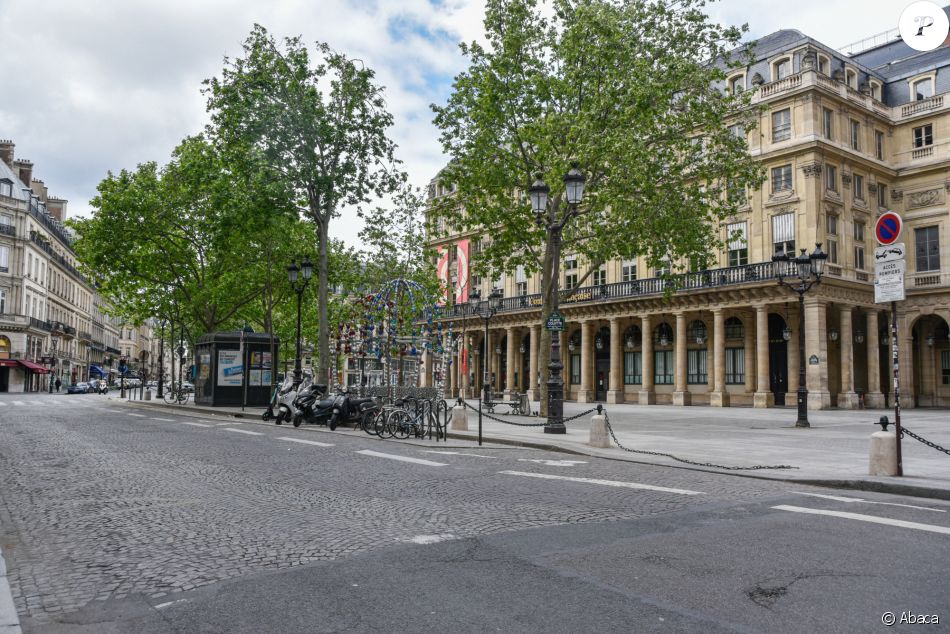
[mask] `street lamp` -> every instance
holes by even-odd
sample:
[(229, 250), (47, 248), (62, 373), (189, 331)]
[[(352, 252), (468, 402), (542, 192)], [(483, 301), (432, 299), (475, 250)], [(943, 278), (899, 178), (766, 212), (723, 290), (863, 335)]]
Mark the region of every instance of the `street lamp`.
[[(302, 379), (301, 357), (302, 353), (301, 346), (301, 308), (302, 296), (312, 276), (313, 270), (312, 264), (308, 256), (304, 256), (299, 268), (294, 259), (287, 269), (288, 277), (292, 289), (297, 295), (296, 352), (294, 372), (294, 381), (295, 385), (299, 385)], [(302, 273), (302, 282), (298, 285), (299, 273)]]
[(163, 390), (164, 380), (164, 331), (166, 323), (164, 319), (160, 322), (160, 333), (159, 368), (157, 398), (162, 399), (164, 394)]
[(119, 372), (120, 370), (120, 398), (125, 398), (125, 386), (124, 382), (125, 374), (127, 370), (127, 359), (124, 355), (120, 357)]
[[(821, 244), (817, 243), (815, 249), (809, 256), (803, 248), (797, 257), (791, 257), (784, 252), (774, 255), (772, 259), (778, 276), (778, 285), (787, 286), (799, 295), (799, 386), (797, 395), (798, 403), (798, 416), (795, 427), (810, 427), (807, 417), (807, 399), (808, 393), (806, 384), (804, 312), (804, 294), (815, 284), (820, 283), (827, 255), (821, 250)], [(785, 278), (787, 273), (791, 273), (791, 281), (787, 282)]]
[[(577, 213), (577, 208), (583, 198), (586, 177), (578, 168), (577, 163), (572, 163), (572, 168), (564, 175), (565, 195), (568, 208), (559, 219), (556, 216), (554, 208), (549, 207), (550, 188), (546, 185), (539, 174), (529, 189), (529, 194), (536, 221), (539, 227), (546, 229), (549, 243), (553, 251), (551, 276), (552, 308), (551, 315), (557, 313), (559, 305), (559, 273), (561, 240), (563, 228)], [(567, 431), (563, 421), (563, 397), (564, 385), (561, 373), (563, 366), (560, 360), (560, 330), (554, 329), (552, 333), (548, 383), (548, 415), (544, 433), (563, 434)]]
[[(490, 320), (497, 312), (501, 304), (502, 294), (500, 289), (493, 289), (486, 299), (482, 300), (480, 290), (476, 288), (470, 292), (470, 301), (473, 305), (474, 313), (485, 320), (485, 330), (484, 345), (486, 353), (482, 358), (483, 370), (483, 398), (485, 405), (491, 401), (490, 386), (490, 362), (491, 356), (488, 349), (489, 327)], [(478, 443), (482, 444), (482, 404), (480, 400), (479, 404)]]

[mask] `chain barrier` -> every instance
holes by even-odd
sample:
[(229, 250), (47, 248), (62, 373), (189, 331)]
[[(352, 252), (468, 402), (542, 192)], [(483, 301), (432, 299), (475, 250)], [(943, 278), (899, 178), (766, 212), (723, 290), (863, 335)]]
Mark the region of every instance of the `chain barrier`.
[[(500, 418), (482, 411), (482, 416), (491, 420), (510, 425), (522, 427), (539, 427), (547, 425), (546, 421), (539, 423), (521, 423)], [(478, 409), (472, 406), (463, 400), (463, 405), (474, 412), (478, 412)]]
[(733, 471), (746, 470), (761, 470), (798, 469), (798, 467), (787, 465), (777, 465), (773, 466), (765, 465), (743, 466), (730, 466), (714, 464), (715, 463), (692, 461), (678, 457), (668, 453), (629, 449), (620, 443), (613, 430), (606, 411), (604, 409), (603, 414), (608, 431), (615, 444), (621, 449), (627, 452), (641, 454), (665, 457), (669, 458), (675, 461), (696, 466), (710, 467)]
[(903, 438), (904, 433), (915, 439), (928, 446), (946, 454), (950, 455), (950, 450), (949, 450), (918, 435), (914, 433), (907, 428), (902, 426), (901, 429)]

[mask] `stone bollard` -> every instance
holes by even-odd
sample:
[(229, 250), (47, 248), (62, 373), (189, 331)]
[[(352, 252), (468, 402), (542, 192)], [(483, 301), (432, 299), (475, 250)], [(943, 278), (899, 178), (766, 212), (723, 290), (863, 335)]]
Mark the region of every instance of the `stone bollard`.
[(459, 431), (468, 431), (467, 419), (467, 415), (465, 411), (465, 407), (457, 405), (452, 408), (452, 414), (451, 429)]
[(150, 390), (146, 390), (144, 399), (145, 401), (149, 401), (152, 400), (152, 394)]
[(592, 415), (591, 422), (589, 443), (592, 447), (601, 448), (611, 448), (611, 442), (608, 433), (605, 416), (601, 414)]
[(869, 457), (869, 474), (873, 476), (897, 476), (897, 439), (895, 431), (887, 431), (888, 420), (886, 416), (882, 416), (879, 423), (882, 427), (882, 431), (874, 432), (871, 437)]

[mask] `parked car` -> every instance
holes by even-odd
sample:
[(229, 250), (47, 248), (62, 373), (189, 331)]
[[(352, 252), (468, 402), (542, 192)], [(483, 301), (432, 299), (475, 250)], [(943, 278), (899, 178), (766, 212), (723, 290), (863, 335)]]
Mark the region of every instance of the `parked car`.
[(88, 392), (90, 387), (88, 383), (84, 382), (81, 382), (72, 384), (67, 387), (67, 394), (84, 394)]

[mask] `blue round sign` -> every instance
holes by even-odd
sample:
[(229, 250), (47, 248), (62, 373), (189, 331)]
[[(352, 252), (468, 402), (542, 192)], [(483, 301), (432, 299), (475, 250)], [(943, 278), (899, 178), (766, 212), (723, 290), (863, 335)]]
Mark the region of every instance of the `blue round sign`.
[(899, 215), (889, 210), (881, 216), (876, 223), (875, 232), (876, 238), (881, 245), (889, 245), (897, 241), (901, 232), (902, 225), (902, 221)]

